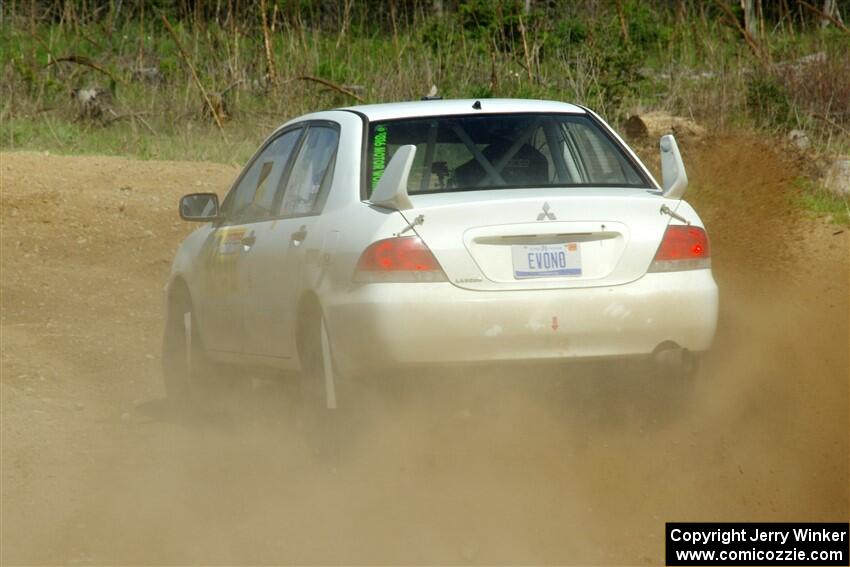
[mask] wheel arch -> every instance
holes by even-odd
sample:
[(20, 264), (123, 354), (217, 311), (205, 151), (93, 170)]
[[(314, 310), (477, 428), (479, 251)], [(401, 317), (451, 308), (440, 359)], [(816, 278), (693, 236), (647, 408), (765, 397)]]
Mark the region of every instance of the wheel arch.
[(193, 304), (192, 295), (186, 280), (182, 276), (178, 275), (171, 279), (166, 288), (165, 315), (167, 321), (177, 306), (188, 306), (191, 311)]

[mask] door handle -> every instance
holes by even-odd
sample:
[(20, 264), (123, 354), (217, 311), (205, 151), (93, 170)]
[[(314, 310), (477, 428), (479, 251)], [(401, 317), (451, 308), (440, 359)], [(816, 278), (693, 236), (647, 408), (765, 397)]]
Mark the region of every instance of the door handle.
[(291, 238), (292, 241), (299, 244), (306, 239), (307, 233), (306, 226), (302, 225), (298, 231), (292, 233)]

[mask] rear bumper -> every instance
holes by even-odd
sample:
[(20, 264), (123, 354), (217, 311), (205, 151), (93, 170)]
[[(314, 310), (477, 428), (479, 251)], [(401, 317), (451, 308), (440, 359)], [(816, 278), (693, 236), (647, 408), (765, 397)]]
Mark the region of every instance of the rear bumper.
[(709, 348), (715, 333), (718, 314), (718, 290), (709, 269), (678, 272), (648, 274), (636, 281), (620, 286), (577, 289), (485, 292), (465, 290), (448, 283), (382, 283), (362, 285), (325, 300), (324, 305), (336, 361), (347, 372), (393, 366), (523, 360), (570, 359), (648, 355), (662, 341), (673, 341), (692, 351), (703, 351)]

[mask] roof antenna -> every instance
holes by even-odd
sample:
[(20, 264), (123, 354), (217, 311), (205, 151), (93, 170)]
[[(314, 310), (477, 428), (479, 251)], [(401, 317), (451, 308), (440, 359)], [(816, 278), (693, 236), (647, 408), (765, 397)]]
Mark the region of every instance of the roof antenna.
[(473, 103), (472, 108), (476, 110), (480, 110), (482, 106), (481, 107), (481, 102), (478, 100), (477, 100)]

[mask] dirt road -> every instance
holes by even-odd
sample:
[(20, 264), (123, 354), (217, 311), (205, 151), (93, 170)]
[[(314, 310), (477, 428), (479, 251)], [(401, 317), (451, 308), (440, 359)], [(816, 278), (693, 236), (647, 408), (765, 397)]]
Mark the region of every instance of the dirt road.
[(519, 376), (506, 372), (409, 380), (399, 395), (370, 394), (359, 409), (362, 426), (338, 461), (317, 457), (290, 416), (292, 409), (275, 383), (256, 382), (220, 411), (192, 420), (172, 413), (164, 402), (160, 377), (161, 291), (175, 246), (191, 227), (177, 219), (174, 203), (183, 192), (224, 189), (237, 171), (232, 167), (203, 163), (144, 162), (117, 158), (52, 156), (35, 153), (2, 154), (2, 324), (2, 565), (20, 564), (521, 563), (662, 564), (664, 521), (847, 521), (850, 502), (848, 476), (848, 231), (800, 216), (788, 202), (799, 166), (752, 139), (715, 139), (684, 149), (693, 187), (687, 198), (699, 208), (712, 236), (714, 269), (721, 289), (722, 317), (715, 349), (704, 362), (693, 407), (669, 414), (643, 401), (645, 388), (627, 380), (590, 380), (546, 368)]

